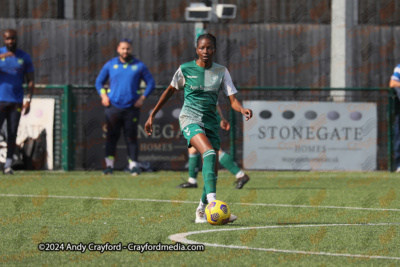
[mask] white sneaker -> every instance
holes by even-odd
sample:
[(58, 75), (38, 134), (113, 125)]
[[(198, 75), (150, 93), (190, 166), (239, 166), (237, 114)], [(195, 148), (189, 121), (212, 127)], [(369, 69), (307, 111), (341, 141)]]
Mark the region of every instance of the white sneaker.
[(228, 224), (229, 223), (234, 222), (238, 217), (232, 214), (231, 213), (229, 220)]
[(197, 209), (196, 212), (196, 216), (195, 223), (207, 223), (206, 215), (205, 214), (205, 210), (199, 209)]
[(400, 167), (398, 167), (396, 171), (396, 173), (400, 173)]
[(4, 169), (3, 172), (5, 175), (13, 175), (14, 173), (13, 169), (10, 167), (8, 167)]

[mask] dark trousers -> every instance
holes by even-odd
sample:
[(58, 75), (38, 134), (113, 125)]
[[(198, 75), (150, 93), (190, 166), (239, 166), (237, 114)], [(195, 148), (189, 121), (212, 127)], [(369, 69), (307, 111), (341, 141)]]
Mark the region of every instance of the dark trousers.
[(395, 163), (395, 167), (396, 169), (400, 167), (400, 113), (398, 113), (395, 115), (394, 128), (394, 145)]
[(1, 129), (5, 120), (7, 120), (7, 158), (13, 158), (14, 150), (15, 152), (16, 142), (17, 132), (21, 114), (22, 103), (18, 103), (4, 102), (0, 101), (0, 129)]
[(119, 139), (121, 130), (122, 128), (124, 135), (127, 146), (128, 157), (133, 161), (137, 161), (138, 155), (138, 146), (137, 141), (138, 125), (140, 114), (140, 109), (133, 106), (125, 109), (121, 109), (111, 105), (105, 109), (105, 113), (107, 126), (106, 153), (106, 157), (115, 156), (116, 152), (117, 143)]

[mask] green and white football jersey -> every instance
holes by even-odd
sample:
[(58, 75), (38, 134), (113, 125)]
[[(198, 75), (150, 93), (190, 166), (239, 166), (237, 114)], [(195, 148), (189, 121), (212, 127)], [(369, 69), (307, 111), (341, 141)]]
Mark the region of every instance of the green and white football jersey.
[(219, 124), (217, 117), (216, 107), (217, 103), (219, 90), (222, 89), (227, 96), (237, 93), (237, 91), (233, 83), (230, 75), (228, 71), (224, 66), (214, 63), (208, 69), (198, 66), (195, 61), (193, 61), (182, 64), (176, 72), (172, 80), (171, 85), (178, 90), (184, 88), (184, 103), (179, 118), (180, 125), (181, 129), (193, 123), (205, 128), (215, 130), (219, 130)]

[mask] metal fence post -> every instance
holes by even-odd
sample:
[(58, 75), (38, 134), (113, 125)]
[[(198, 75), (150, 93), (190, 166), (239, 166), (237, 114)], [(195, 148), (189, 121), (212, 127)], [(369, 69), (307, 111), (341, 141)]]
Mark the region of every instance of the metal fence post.
[(230, 137), (230, 154), (235, 162), (236, 162), (236, 128), (237, 126), (235, 112), (231, 107), (230, 110), (230, 122), (231, 126)]
[(393, 168), (393, 157), (392, 152), (393, 154), (392, 148), (393, 124), (393, 115), (395, 111), (394, 109), (393, 96), (394, 98), (393, 90), (389, 90), (388, 105), (387, 113), (388, 127), (388, 171), (391, 171)]
[(71, 135), (72, 127), (71, 113), (72, 95), (72, 87), (69, 85), (64, 85), (63, 88), (64, 89), (62, 97), (62, 170), (68, 171), (72, 169), (72, 151), (71, 146), (72, 142), (72, 133)]

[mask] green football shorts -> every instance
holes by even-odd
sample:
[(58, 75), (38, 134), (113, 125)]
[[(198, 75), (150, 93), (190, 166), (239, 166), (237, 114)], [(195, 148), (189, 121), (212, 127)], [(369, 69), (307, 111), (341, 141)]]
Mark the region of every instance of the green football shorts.
[(200, 127), (198, 124), (191, 124), (182, 129), (182, 133), (185, 138), (186, 139), (188, 144), (188, 148), (193, 147), (190, 143), (191, 138), (197, 134), (202, 133), (206, 135), (214, 149), (219, 150), (221, 142), (218, 134), (219, 133), (212, 130), (205, 128)]

